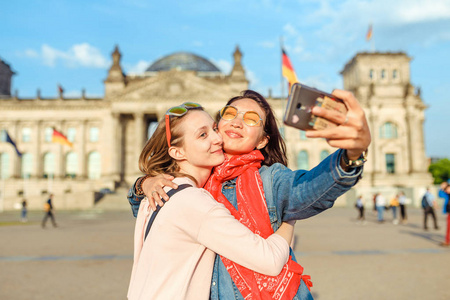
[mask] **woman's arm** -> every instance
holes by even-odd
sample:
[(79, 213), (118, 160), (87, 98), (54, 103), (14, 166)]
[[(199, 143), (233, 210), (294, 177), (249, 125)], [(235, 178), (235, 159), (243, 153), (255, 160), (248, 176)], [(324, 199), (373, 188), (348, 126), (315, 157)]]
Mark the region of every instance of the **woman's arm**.
[[(192, 195), (197, 199), (195, 205), (191, 202), (191, 206), (199, 205), (203, 207), (210, 205), (210, 209), (204, 216), (198, 231), (197, 238), (198, 242), (215, 252), (231, 260), (236, 263), (255, 271), (259, 273), (275, 276), (279, 274), (289, 258), (289, 245), (293, 232), (293, 226), (285, 223), (278, 231), (265, 239), (251, 231), (232, 216), (228, 210), (221, 204), (217, 203), (208, 193), (204, 192), (202, 197), (200, 194)], [(189, 216), (190, 223), (195, 217), (195, 213)], [(194, 211), (195, 207), (191, 207)]]
[[(129, 191), (127, 196), (128, 202), (129, 202), (134, 216), (136, 217), (139, 210), (140, 204), (143, 198), (147, 196), (149, 200), (149, 204), (153, 211), (157, 210), (156, 209), (156, 205), (160, 205), (162, 207), (165, 203), (161, 201), (161, 197), (168, 201), (169, 198), (163, 189), (164, 185), (175, 189), (179, 186), (171, 181), (175, 178), (172, 175), (161, 174), (154, 177), (150, 177), (144, 178), (146, 176), (139, 177), (132, 186)], [(139, 193), (140, 190), (144, 193)]]

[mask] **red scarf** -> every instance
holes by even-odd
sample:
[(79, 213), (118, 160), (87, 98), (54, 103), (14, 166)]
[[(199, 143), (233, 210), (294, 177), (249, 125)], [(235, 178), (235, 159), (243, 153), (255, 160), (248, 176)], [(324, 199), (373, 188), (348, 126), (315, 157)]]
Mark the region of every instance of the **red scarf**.
[[(204, 188), (209, 191), (216, 200), (225, 205), (233, 216), (252, 231), (264, 238), (268, 238), (274, 232), (271, 226), (270, 220), (264, 194), (262, 179), (259, 173), (259, 169), (264, 158), (259, 150), (255, 150), (247, 154), (232, 156), (231, 159), (227, 160), (221, 165), (215, 168)], [(222, 261), (227, 269), (232, 279), (238, 288), (244, 299), (291, 299), (296, 295), (302, 278), (303, 278), (309, 289), (312, 285), (309, 275), (302, 275), (304, 269), (290, 257), (288, 261), (278, 276), (269, 276), (258, 273), (237, 264), (222, 256), (221, 257)], [(238, 209), (237, 211), (221, 192), (222, 183), (237, 177), (236, 190)]]

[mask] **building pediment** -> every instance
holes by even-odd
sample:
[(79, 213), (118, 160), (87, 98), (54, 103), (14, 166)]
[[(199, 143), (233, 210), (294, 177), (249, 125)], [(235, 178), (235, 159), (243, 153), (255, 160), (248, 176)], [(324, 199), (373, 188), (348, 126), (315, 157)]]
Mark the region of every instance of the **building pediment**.
[(169, 101), (195, 101), (210, 100), (212, 96), (217, 100), (223, 101), (227, 100), (232, 96), (236, 95), (239, 91), (235, 91), (225, 83), (225, 78), (220, 78), (208, 79), (197, 76), (195, 71), (184, 71), (170, 70), (172, 71), (160, 72), (153, 77), (149, 77), (141, 79), (133, 80), (129, 83), (121, 93), (109, 100), (115, 102), (158, 102), (166, 100)]

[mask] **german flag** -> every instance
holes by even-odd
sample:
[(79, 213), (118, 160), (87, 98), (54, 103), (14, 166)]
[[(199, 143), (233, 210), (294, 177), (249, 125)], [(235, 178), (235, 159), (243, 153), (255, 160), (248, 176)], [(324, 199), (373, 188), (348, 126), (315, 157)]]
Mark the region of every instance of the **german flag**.
[(369, 41), (372, 37), (372, 24), (370, 24), (368, 30), (367, 34), (366, 35), (366, 41)]
[(54, 143), (58, 143), (62, 145), (67, 145), (71, 147), (73, 147), (73, 144), (68, 140), (66, 136), (65, 136), (60, 132), (53, 128), (52, 141)]
[(291, 86), (291, 85), (298, 82), (297, 76), (296, 75), (289, 58), (287, 55), (285, 50), (283, 48), (282, 50), (282, 74), (286, 79), (289, 83), (289, 90)]

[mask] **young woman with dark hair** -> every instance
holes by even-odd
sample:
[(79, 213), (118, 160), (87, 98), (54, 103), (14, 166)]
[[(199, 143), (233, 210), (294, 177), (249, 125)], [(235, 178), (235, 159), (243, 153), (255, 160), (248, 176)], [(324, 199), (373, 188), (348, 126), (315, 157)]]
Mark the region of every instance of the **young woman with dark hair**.
[[(293, 171), (287, 168), (286, 149), (270, 105), (264, 97), (253, 91), (247, 90), (237, 97), (232, 98), (221, 111), (218, 128), (223, 138), (223, 147), (226, 158), (225, 162), (215, 168), (205, 187), (217, 201), (225, 205), (233, 215), (244, 224), (252, 223), (253, 232), (270, 232), (267, 227), (277, 230), (283, 221), (305, 219), (315, 215), (333, 206), (335, 200), (356, 184), (362, 173), (362, 166), (354, 167), (352, 161), (363, 159), (362, 156), (370, 143), (370, 134), (364, 112), (353, 95), (347, 91), (336, 90), (332, 93), (343, 100), (348, 109), (347, 116), (315, 106), (312, 111), (314, 115), (323, 117), (337, 124), (336, 128), (317, 131), (308, 131), (306, 136), (325, 138), (330, 145), (341, 149), (332, 154), (310, 171), (302, 170)], [(293, 270), (289, 275), (290, 281), (284, 286), (279, 277), (261, 278), (256, 273), (246, 271), (245, 268), (221, 256), (216, 257), (212, 279), (210, 299), (242, 299), (250, 297), (254, 299), (313, 299), (308, 289), (312, 286), (308, 276), (303, 275), (303, 268), (294, 262), (294, 255), (291, 249), (292, 260), (289, 260)], [(177, 187), (171, 181), (169, 176), (160, 176), (153, 178), (145, 176), (138, 179), (129, 192), (128, 199), (134, 212), (139, 208), (140, 200), (146, 194), (155, 202), (162, 206), (161, 198), (166, 198), (163, 186)], [(264, 203), (264, 212), (259, 211), (261, 218), (253, 219), (249, 216), (257, 215), (260, 202)], [(281, 295), (277, 293), (281, 290), (286, 291)]]

